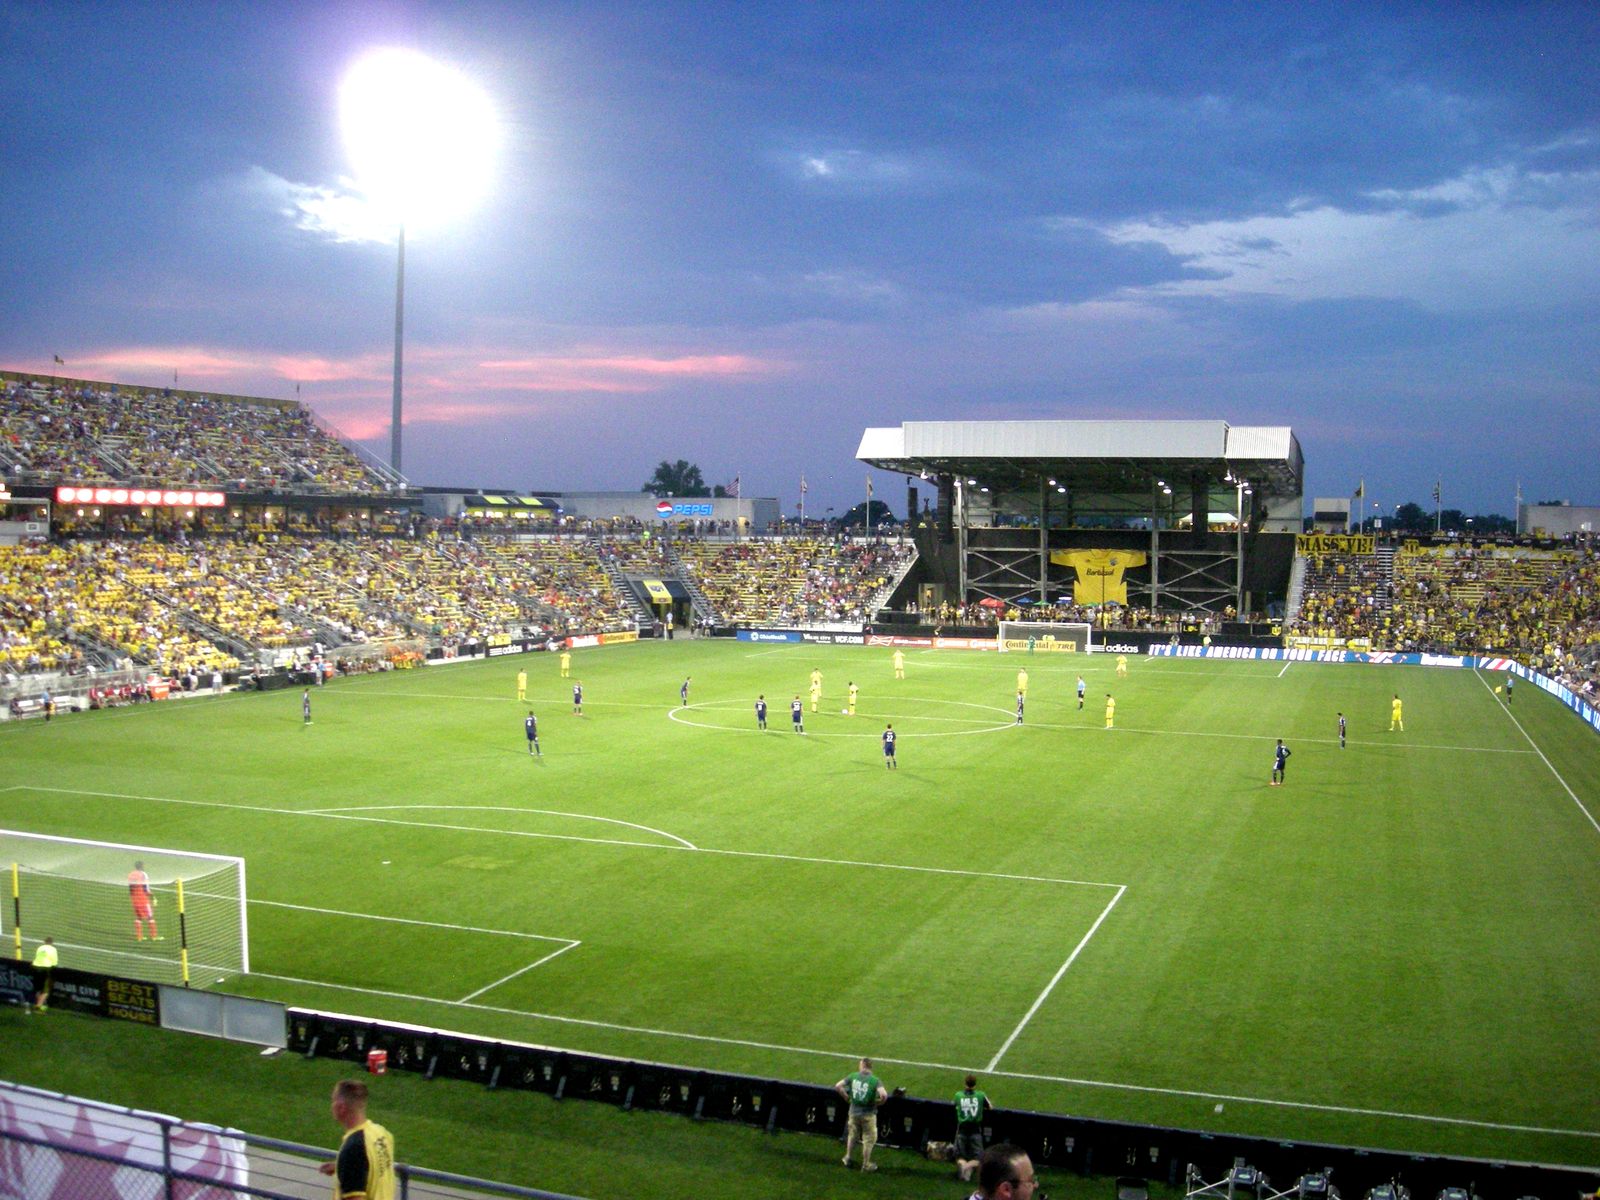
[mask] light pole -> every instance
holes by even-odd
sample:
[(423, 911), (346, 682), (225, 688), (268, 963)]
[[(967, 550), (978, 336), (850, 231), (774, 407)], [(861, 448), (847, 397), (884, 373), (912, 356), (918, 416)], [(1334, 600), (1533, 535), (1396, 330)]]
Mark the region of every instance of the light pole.
[(391, 442), (391, 466), (397, 475), (402, 474), (402, 399), (405, 251), (405, 227), (403, 221), (398, 228), (398, 245), (392, 396)]
[(500, 130), (491, 105), (482, 88), (457, 71), (410, 49), (390, 48), (368, 53), (351, 67), (340, 86), (340, 119), (358, 185), (375, 213), (398, 229), (391, 442), (391, 465), (398, 476), (402, 469), (404, 292), (406, 232), (443, 223), (472, 206), (488, 188)]

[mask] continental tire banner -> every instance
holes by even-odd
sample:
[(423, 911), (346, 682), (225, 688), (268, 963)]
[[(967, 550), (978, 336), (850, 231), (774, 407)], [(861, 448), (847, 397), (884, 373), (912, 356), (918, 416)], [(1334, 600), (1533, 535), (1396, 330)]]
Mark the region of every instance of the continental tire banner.
[(1002, 648), (1007, 652), (1027, 652), (1031, 649), (1040, 652), (1067, 653), (1076, 653), (1078, 649), (1077, 644), (1069, 639), (1060, 639), (1051, 635), (1030, 639), (1006, 638)]
[(1372, 555), (1376, 553), (1376, 537), (1372, 535), (1300, 534), (1296, 536), (1296, 553), (1300, 555), (1316, 555), (1330, 553), (1342, 553), (1356, 555)]
[(638, 641), (638, 634), (636, 630), (628, 630), (603, 633), (599, 635), (599, 640), (602, 645), (607, 645), (634, 642)]

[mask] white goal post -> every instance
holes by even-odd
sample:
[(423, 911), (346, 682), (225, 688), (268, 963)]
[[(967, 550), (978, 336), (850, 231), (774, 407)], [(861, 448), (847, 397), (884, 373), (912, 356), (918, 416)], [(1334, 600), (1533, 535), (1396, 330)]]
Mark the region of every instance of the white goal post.
[(998, 648), (1000, 652), (1019, 652), (1088, 653), (1092, 647), (1092, 625), (1082, 622), (1052, 622), (1000, 621), (998, 629)]
[(243, 858), (78, 839), (0, 829), (0, 861), (10, 902), (0, 907), (1, 952), (28, 958), (46, 936), (53, 938), (61, 966), (156, 982), (208, 985), (249, 971), (248, 930), (244, 862)]

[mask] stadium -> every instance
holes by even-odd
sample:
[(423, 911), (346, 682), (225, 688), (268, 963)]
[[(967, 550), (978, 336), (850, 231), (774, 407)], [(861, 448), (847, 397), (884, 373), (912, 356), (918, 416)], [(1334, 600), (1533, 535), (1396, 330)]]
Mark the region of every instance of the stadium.
[(0, 1200), (687, 1200), (708, 1195), (1046, 1200), (1599, 1200), (1600, 578), (1594, 389), (1600, 286), (1600, 31), (1592, 4), (1400, 6), (565, 3), (51, 4), (22, 0), (0, 9), (5, 214), (0, 236)]
[[(1113, 1178), (1166, 1195), (1325, 1195), (1391, 1184), (1513, 1197), (1586, 1184), (1600, 1115), (1593, 1093), (1600, 735), (1600, 570), (1587, 532), (1539, 526), (1515, 537), (1351, 531), (1349, 502), (1305, 497), (1302, 445), (1292, 428), (1207, 421), (913, 422), (863, 431), (857, 461), (905, 477), (907, 521), (874, 527), (785, 517), (773, 498), (420, 488), (336, 434), (299, 402), (3, 371), (0, 407), (0, 851), (13, 893), (3, 915), (7, 1040), (44, 1061), (44, 1021), (22, 1021), (45, 982), (35, 957), (46, 935), (60, 951), (47, 998), (104, 1057), (204, 1056), (243, 1077), (260, 1047), (290, 1052), (249, 1069), (384, 1070), (389, 1094), (490, 1125), (509, 1110), (580, 1141), (622, 1113), (674, 1131), (716, 1123), (728, 1162), (789, 1155), (836, 1168), (844, 1115), (830, 1083), (867, 1054), (895, 1093), (880, 1112), (883, 1178), (954, 1192), (948, 1169), (919, 1157), (950, 1135), (947, 1096), (970, 1071), (997, 1097), (990, 1135), (1022, 1144), (1050, 1179)], [(267, 1128), (219, 1138), (221, 1165), (163, 1170), (231, 1196), (296, 1194), (299, 1165)], [(141, 1108), (161, 1107), (59, 1060), (24, 1082)], [(548, 1163), (472, 1174), (562, 1193), (610, 1186)], [(39, 1094), (7, 1086), (9, 1146), (50, 1144), (26, 1119)], [(64, 1147), (69, 1167), (104, 1158)]]

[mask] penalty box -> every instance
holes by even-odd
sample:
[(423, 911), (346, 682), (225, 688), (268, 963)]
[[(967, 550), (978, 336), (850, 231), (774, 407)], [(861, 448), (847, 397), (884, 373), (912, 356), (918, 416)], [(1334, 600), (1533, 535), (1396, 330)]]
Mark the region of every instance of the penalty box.
[[(860, 1045), (866, 1053), (911, 1060), (987, 1063), (1021, 1033), (1122, 892), (1119, 884), (815, 857), (644, 845), (612, 846), (553, 841), (530, 843), (521, 863), (491, 881), (472, 871), (455, 903), (464, 912), (490, 899), (478, 890), (528, 897), (527, 912), (542, 928), (560, 930), (572, 947), (538, 955), (482, 932), (426, 931), (426, 949), (381, 963), (353, 961), (336, 949), (319, 959), (315, 971), (289, 970), (285, 974), (374, 994), (372, 1010), (388, 995), (493, 1010), (499, 1020), (526, 1013), (530, 1022), (509, 1035), (548, 1041), (572, 1036), (550, 1032), (564, 1018), (594, 1028), (657, 1032), (664, 1038), (755, 1043), (798, 1049)], [(280, 960), (260, 933), (260, 970)], [(285, 938), (284, 954), (298, 953), (299, 938)], [(976, 1003), (972, 990), (981, 976), (983, 997)]]

